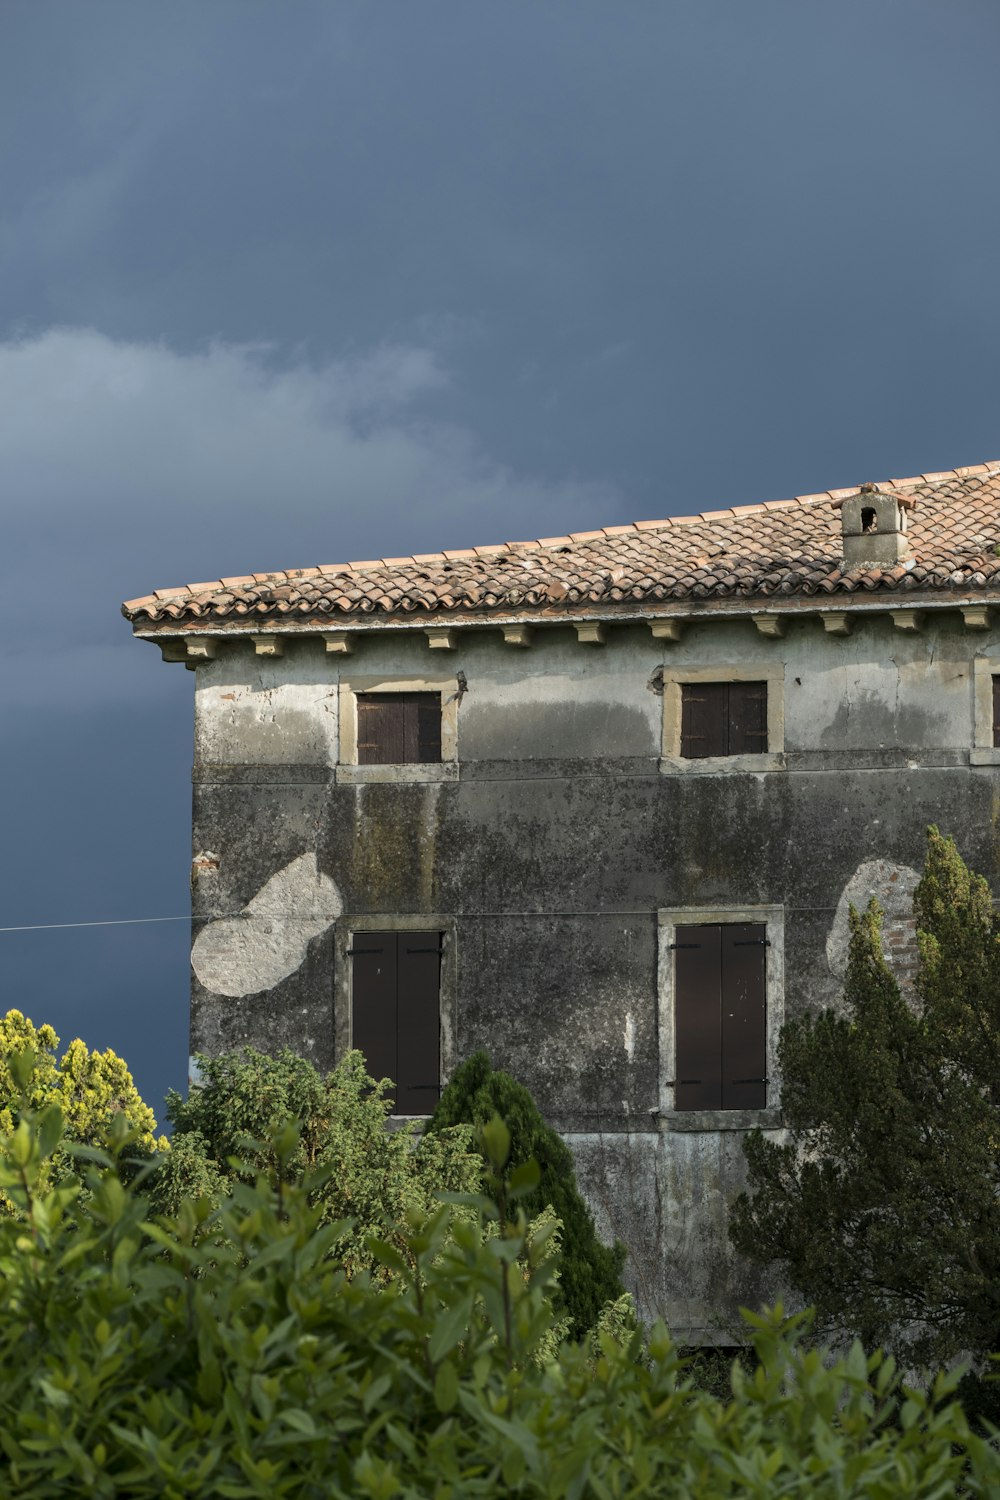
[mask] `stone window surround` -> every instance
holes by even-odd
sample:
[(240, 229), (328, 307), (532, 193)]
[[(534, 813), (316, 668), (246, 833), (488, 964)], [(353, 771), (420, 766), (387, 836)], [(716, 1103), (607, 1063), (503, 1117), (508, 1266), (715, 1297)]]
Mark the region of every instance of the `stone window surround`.
[[(342, 914), (336, 921), (334, 928), (333, 1020), (335, 1061), (339, 1062), (352, 1047), (352, 982), (353, 966), (348, 950), (352, 947), (355, 936), (368, 932), (438, 932), (443, 933), (440, 982), (440, 1075), (443, 1087), (457, 1064), (456, 1048), (457, 1026), (457, 922), (455, 917), (433, 914), (366, 913), (362, 915)], [(393, 1115), (392, 1120), (425, 1119), (426, 1115), (407, 1116)]]
[[(746, 1130), (757, 1126), (770, 1127), (780, 1125), (778, 1041), (784, 1018), (784, 906), (779, 904), (682, 908), (667, 908), (658, 910), (658, 963), (659, 1119), (662, 1128), (689, 1131)], [(679, 1111), (674, 1108), (674, 1087), (665, 1080), (676, 1078), (675, 1004), (675, 960), (673, 947), (677, 926), (764, 923), (769, 944), (766, 965), (766, 1070), (769, 1104), (764, 1110), (713, 1110)]]
[(976, 655), (973, 660), (973, 707), (974, 711), (973, 740), (970, 756), (970, 765), (1000, 765), (1000, 747), (994, 746), (993, 701), (993, 677), (1000, 674), (1000, 655)]
[[(662, 752), (658, 768), (664, 773), (693, 775), (744, 772), (752, 773), (784, 769), (784, 663), (765, 659), (754, 661), (690, 668), (665, 663), (662, 669), (663, 693)], [(765, 681), (767, 685), (767, 752), (755, 755), (719, 756), (686, 759), (681, 755), (682, 685), (689, 683), (711, 683), (732, 681)]]
[[(338, 782), (421, 782), (454, 780), (458, 775), (458, 713), (460, 693), (456, 676), (388, 675), (354, 674), (341, 675), (338, 691)], [(357, 695), (367, 692), (439, 692), (441, 696), (441, 762), (370, 765), (359, 765), (357, 758)]]

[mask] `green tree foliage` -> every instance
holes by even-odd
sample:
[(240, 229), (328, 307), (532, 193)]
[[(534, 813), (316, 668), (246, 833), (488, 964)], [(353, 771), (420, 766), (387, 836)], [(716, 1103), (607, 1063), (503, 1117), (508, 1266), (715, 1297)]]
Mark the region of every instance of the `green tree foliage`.
[[(214, 1058), (198, 1058), (202, 1081), (185, 1099), (172, 1091), (166, 1109), (174, 1127), (171, 1152), (163, 1161), (149, 1189), (159, 1211), (177, 1214), (185, 1202), (200, 1195), (218, 1203), (240, 1183), (252, 1183), (259, 1172), (279, 1173), (286, 1184), (310, 1178), (312, 1198), (321, 1211), (321, 1223), (348, 1220), (336, 1252), (350, 1275), (367, 1269), (384, 1277), (386, 1268), (374, 1264), (367, 1243), (373, 1234), (392, 1238), (414, 1217), (427, 1217), (441, 1192), (471, 1192), (479, 1185), (481, 1158), (472, 1148), (472, 1133), (466, 1127), (419, 1140), (412, 1126), (395, 1131), (385, 1129), (391, 1103), (385, 1098), (387, 1083), (376, 1084), (367, 1076), (361, 1054), (353, 1051), (325, 1079), (310, 1062), (285, 1049), (273, 1057), (250, 1049)], [(277, 1129), (285, 1141), (289, 1122), (294, 1125), (294, 1145), (279, 1158), (274, 1144)]]
[(970, 1433), (960, 1408), (948, 1400), (957, 1377), (939, 1377), (927, 1393), (902, 1389), (891, 1361), (856, 1348), (833, 1365), (798, 1342), (802, 1324), (769, 1313), (751, 1320), (757, 1365), (752, 1376), (733, 1366), (731, 1395), (719, 1399), (692, 1388), (662, 1327), (643, 1346), (638, 1335), (561, 1346), (551, 1358), (537, 1359), (551, 1326), (551, 1267), (540, 1246), (529, 1247), (523, 1206), (538, 1178), (530, 1166), (505, 1176), (509, 1135), (498, 1119), (483, 1130), (490, 1192), (443, 1205), (407, 1232), (404, 1245), (377, 1243), (373, 1251), (394, 1273), (390, 1287), (344, 1273), (332, 1252), (342, 1228), (326, 1222), (309, 1186), (284, 1181), (299, 1144), (286, 1131), (273, 1144), (274, 1170), (237, 1183), (223, 1202), (189, 1201), (177, 1216), (151, 1220), (142, 1194), (123, 1184), (112, 1160), (86, 1167), (87, 1215), (75, 1214), (77, 1182), (46, 1187), (48, 1154), (60, 1148), (61, 1112), (51, 1105), (0, 1141), (0, 1186), (17, 1205), (18, 1217), (0, 1221), (0, 1489), (11, 1500), (131, 1500), (259, 1497), (263, 1500), (462, 1500), (501, 1495), (547, 1500), (678, 1495), (836, 1500), (997, 1494), (1000, 1462), (995, 1446)]
[(913, 902), (920, 936), (919, 1007), (907, 1004), (883, 958), (880, 909), (874, 901), (863, 915), (852, 910), (850, 953), (843, 1010), (796, 1017), (783, 1028), (780, 1049), (783, 1112), (789, 1135), (781, 1145), (754, 1131), (745, 1143), (751, 1192), (737, 1200), (730, 1229), (737, 1248), (757, 1261), (776, 1263), (805, 1300), (815, 1305), (822, 1329), (855, 1332), (865, 1341), (887, 1343), (918, 1359), (949, 1359), (964, 1349), (984, 1353), (1000, 1347), (1000, 1206), (998, 1172), (1000, 1133), (1000, 948), (988, 886), (966, 868), (952, 841), (929, 829), (926, 865)]
[(428, 1136), (462, 1124), (481, 1127), (496, 1114), (506, 1122), (511, 1134), (511, 1157), (518, 1162), (536, 1161), (540, 1170), (539, 1183), (524, 1203), (529, 1215), (550, 1206), (562, 1224), (562, 1236), (559, 1304), (565, 1307), (578, 1337), (595, 1324), (604, 1305), (624, 1296), (621, 1275), (627, 1250), (619, 1242), (609, 1248), (598, 1239), (591, 1214), (577, 1187), (572, 1154), (558, 1133), (546, 1124), (528, 1089), (501, 1070), (494, 1070), (486, 1053), (479, 1051), (461, 1064), (444, 1090), (428, 1126)]
[[(53, 1104), (59, 1107), (64, 1128), (64, 1145), (103, 1146), (112, 1130), (128, 1134), (132, 1156), (144, 1157), (168, 1149), (166, 1138), (156, 1138), (157, 1123), (152, 1110), (141, 1098), (126, 1064), (112, 1049), (90, 1051), (80, 1039), (73, 1040), (59, 1057), (59, 1038), (50, 1025), (36, 1026), (17, 1009), (10, 1009), (0, 1021), (0, 1134), (13, 1131), (24, 1108), (36, 1111)], [(49, 1157), (47, 1170), (58, 1177), (71, 1166), (65, 1149)]]

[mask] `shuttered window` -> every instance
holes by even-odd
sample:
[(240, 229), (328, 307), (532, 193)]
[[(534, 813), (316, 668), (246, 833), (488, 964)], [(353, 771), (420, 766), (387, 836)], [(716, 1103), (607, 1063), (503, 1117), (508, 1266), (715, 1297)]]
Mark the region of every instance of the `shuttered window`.
[(357, 751), (359, 764), (441, 763), (441, 695), (433, 692), (359, 693), (357, 697)]
[(675, 930), (675, 1027), (676, 1057), (675, 1107), (679, 1110), (722, 1109), (760, 1109), (766, 1106), (766, 927), (762, 924), (678, 926)]
[(684, 759), (762, 753), (767, 752), (767, 682), (735, 682), (681, 683), (681, 754)]
[(389, 1076), (395, 1084), (393, 1113), (399, 1114), (430, 1114), (436, 1105), (440, 1090), (440, 974), (442, 934), (436, 931), (420, 932), (359, 932), (354, 935), (350, 951), (352, 962), (352, 1045), (364, 1053), (369, 1074), (378, 1079)]

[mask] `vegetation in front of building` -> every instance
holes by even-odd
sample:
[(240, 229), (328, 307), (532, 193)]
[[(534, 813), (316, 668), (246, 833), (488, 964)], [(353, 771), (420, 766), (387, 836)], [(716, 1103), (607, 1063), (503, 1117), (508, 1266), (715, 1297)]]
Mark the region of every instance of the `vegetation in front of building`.
[[(623, 1248), (602, 1246), (573, 1180), (571, 1155), (522, 1087), (479, 1054), (457, 1071), (426, 1134), (385, 1129), (390, 1103), (354, 1053), (326, 1078), (293, 1054), (242, 1053), (203, 1062), (203, 1086), (168, 1102), (175, 1135), (169, 1149), (120, 1058), (72, 1043), (60, 1059), (56, 1034), (9, 1011), (0, 1031), (0, 1491), (20, 1500), (84, 1493), (106, 1500), (146, 1496), (399, 1497), (499, 1495), (604, 1497), (649, 1494), (875, 1497), (1000, 1494), (996, 1388), (985, 1376), (1000, 1338), (997, 1138), (1000, 1134), (1000, 932), (986, 883), (966, 868), (952, 842), (932, 828), (915, 906), (921, 957), (915, 1005), (901, 994), (884, 959), (878, 906), (854, 914), (843, 1007), (788, 1023), (780, 1045), (788, 1139), (779, 1145), (758, 1133), (748, 1143), (750, 1190), (737, 1204), (731, 1229), (739, 1250), (780, 1270), (816, 1312), (748, 1314), (748, 1347), (735, 1360), (719, 1352), (685, 1360), (662, 1327), (641, 1331), (619, 1281)], [(950, 1362), (965, 1349), (977, 1364), (905, 1385), (898, 1368)]]
[(307, 1172), (288, 1169), (301, 1147), (297, 1130), (286, 1129), (270, 1144), (274, 1162), (217, 1201), (188, 1201), (176, 1215), (150, 1216), (150, 1203), (110, 1157), (89, 1162), (80, 1181), (51, 1185), (48, 1161), (61, 1144), (62, 1112), (53, 1104), (36, 1114), (25, 1105), (15, 1130), (0, 1143), (0, 1184), (18, 1211), (0, 1220), (0, 1442), (4, 1493), (14, 1500), (55, 1500), (74, 1493), (110, 1500), (149, 1496), (329, 1500), (513, 1495), (551, 1499), (652, 1495), (823, 1497), (994, 1494), (1000, 1484), (1000, 1455), (972, 1431), (952, 1397), (956, 1377), (938, 1377), (928, 1392), (905, 1390), (891, 1361), (855, 1348), (833, 1363), (801, 1343), (806, 1321), (768, 1312), (750, 1320), (757, 1365), (751, 1376), (736, 1363), (727, 1400), (693, 1388), (663, 1327), (618, 1336), (606, 1329), (538, 1358), (552, 1329), (552, 1259), (529, 1241), (523, 1205), (539, 1182), (533, 1165), (506, 1170), (511, 1136), (498, 1118), (481, 1130), (487, 1192), (457, 1195), (408, 1228), (402, 1246), (375, 1240), (371, 1253), (393, 1273), (386, 1285), (364, 1273), (349, 1278), (333, 1252), (343, 1227), (326, 1221)]
[(520, 1162), (534, 1160), (539, 1166), (539, 1183), (525, 1201), (526, 1211), (537, 1213), (549, 1205), (563, 1226), (558, 1305), (565, 1308), (577, 1337), (593, 1326), (605, 1305), (626, 1295), (621, 1276), (627, 1251), (620, 1241), (609, 1247), (598, 1238), (591, 1213), (577, 1186), (572, 1154), (560, 1135), (546, 1123), (529, 1090), (504, 1071), (494, 1069), (487, 1054), (480, 1050), (456, 1068), (428, 1124), (429, 1137), (461, 1125), (483, 1127), (495, 1114), (504, 1120), (511, 1133), (513, 1160)]
[(373, 1234), (387, 1240), (406, 1233), (406, 1225), (433, 1215), (441, 1193), (473, 1193), (481, 1184), (482, 1162), (468, 1127), (421, 1138), (412, 1126), (393, 1132), (385, 1127), (392, 1105), (386, 1097), (388, 1082), (376, 1083), (367, 1075), (360, 1052), (352, 1052), (324, 1078), (311, 1062), (285, 1049), (274, 1056), (248, 1049), (214, 1058), (200, 1057), (201, 1082), (185, 1099), (175, 1092), (168, 1096), (167, 1114), (174, 1126), (170, 1150), (150, 1182), (150, 1195), (157, 1211), (175, 1215), (194, 1197), (218, 1205), (240, 1184), (251, 1184), (260, 1172), (279, 1174), (284, 1183), (310, 1182), (310, 1197), (324, 1224), (341, 1222), (335, 1251), (349, 1277), (364, 1271), (385, 1280), (387, 1268), (373, 1257), (368, 1244)]
[[(779, 1145), (757, 1132), (747, 1142), (750, 1191), (737, 1202), (730, 1231), (739, 1251), (778, 1267), (783, 1279), (816, 1309), (819, 1330), (828, 1337), (859, 1336), (865, 1344), (891, 1347), (907, 1363), (946, 1362), (971, 1352), (981, 1365), (1000, 1345), (1000, 932), (987, 882), (967, 869), (952, 840), (930, 828), (925, 866), (914, 900), (920, 955), (914, 1004), (902, 995), (883, 954), (880, 910), (874, 901), (864, 913), (852, 912), (849, 967), (842, 1009), (799, 1017), (786, 1024), (781, 1037), (782, 1106), (789, 1137)], [(994, 1387), (967, 1387), (968, 1402), (1000, 1416)]]

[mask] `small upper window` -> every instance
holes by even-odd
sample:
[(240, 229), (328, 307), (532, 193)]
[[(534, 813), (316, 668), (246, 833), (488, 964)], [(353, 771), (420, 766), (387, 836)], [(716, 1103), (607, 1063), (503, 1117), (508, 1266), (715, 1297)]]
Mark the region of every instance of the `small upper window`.
[(377, 765), (431, 763), (441, 763), (441, 694), (437, 692), (374, 692), (357, 694), (357, 764)]
[(767, 681), (733, 681), (729, 682), (686, 682), (681, 684), (681, 757), (696, 758), (766, 753), (768, 749), (767, 736)]

